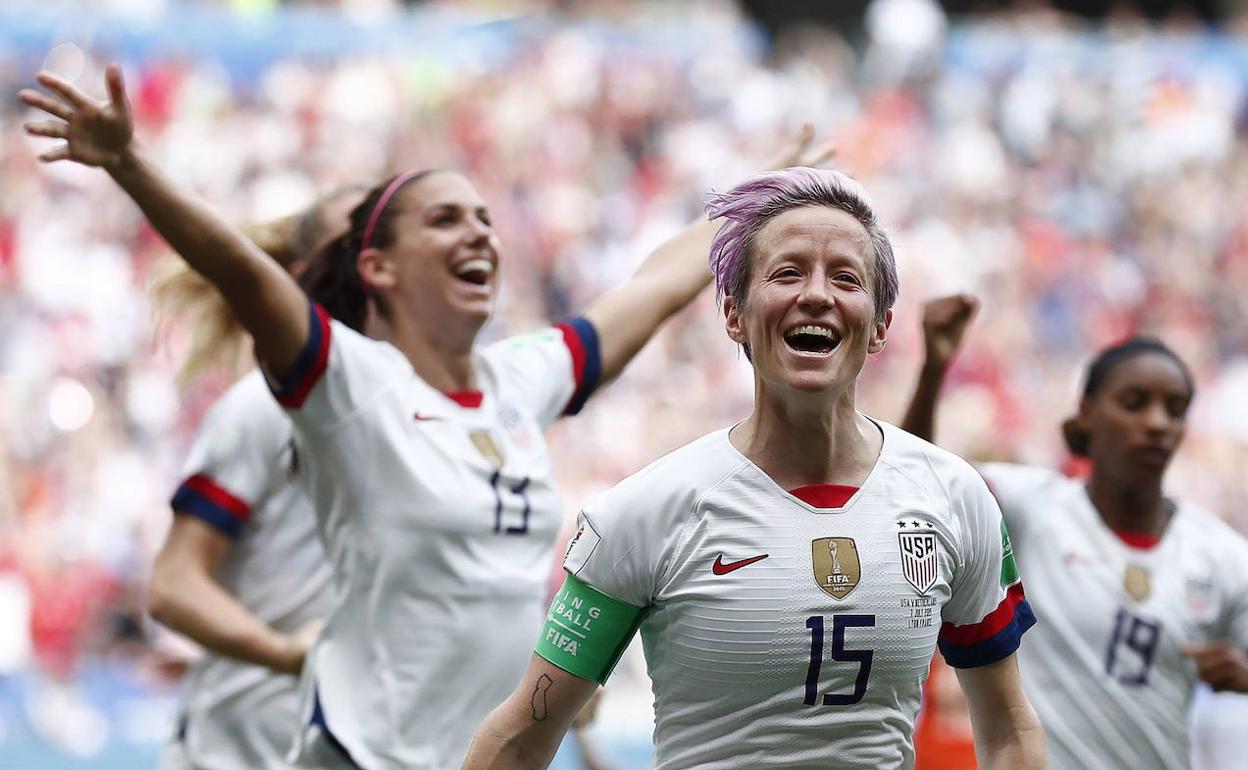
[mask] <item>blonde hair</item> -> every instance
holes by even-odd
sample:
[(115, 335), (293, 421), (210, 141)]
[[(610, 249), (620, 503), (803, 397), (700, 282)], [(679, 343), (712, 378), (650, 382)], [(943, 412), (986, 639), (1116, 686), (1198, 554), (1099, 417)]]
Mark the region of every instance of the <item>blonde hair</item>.
[[(172, 325), (185, 325), (191, 329), (190, 347), (177, 375), (178, 386), (185, 388), (203, 373), (221, 369), (233, 380), (247, 368), (243, 356), (246, 345), (246, 333), (215, 286), (193, 270), (179, 257), (171, 255), (154, 265), (148, 289), (157, 338), (165, 337)], [(255, 244), (288, 270), (298, 257), (294, 248), (294, 236), (300, 217), (296, 215), (265, 223), (240, 228)]]

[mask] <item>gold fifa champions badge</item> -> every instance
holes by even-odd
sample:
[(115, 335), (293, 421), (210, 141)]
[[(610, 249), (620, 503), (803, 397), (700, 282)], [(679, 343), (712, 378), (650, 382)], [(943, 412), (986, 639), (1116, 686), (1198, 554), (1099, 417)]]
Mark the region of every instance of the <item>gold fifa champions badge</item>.
[(1151, 574), (1146, 568), (1135, 565), (1128, 565), (1124, 571), (1123, 580), (1123, 587), (1127, 594), (1136, 602), (1142, 602), (1151, 595)]
[(488, 431), (470, 431), (469, 436), (471, 441), (480, 454), (496, 469), (501, 469), (504, 463), (504, 459), (502, 454)]
[(814, 578), (823, 591), (838, 600), (842, 600), (859, 584), (861, 577), (861, 566), (856, 544), (852, 538), (823, 538), (812, 541), (812, 559)]

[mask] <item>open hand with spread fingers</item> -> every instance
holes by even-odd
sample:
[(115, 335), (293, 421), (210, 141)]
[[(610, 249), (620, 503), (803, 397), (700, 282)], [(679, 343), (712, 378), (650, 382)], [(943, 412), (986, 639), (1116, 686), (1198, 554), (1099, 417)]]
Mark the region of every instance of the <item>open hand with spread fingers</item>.
[(768, 162), (764, 164), (766, 170), (778, 170), (794, 166), (821, 167), (836, 154), (835, 144), (831, 141), (825, 141), (814, 147), (815, 128), (811, 122), (805, 122), (797, 133), (785, 141)]
[(23, 127), (31, 135), (66, 140), (37, 156), (43, 162), (69, 160), (110, 170), (121, 164), (133, 141), (133, 125), (130, 106), (126, 96), (120, 65), (114, 62), (106, 69), (107, 101), (99, 101), (88, 96), (72, 84), (49, 72), (40, 72), (36, 80), (51, 93), (26, 88), (19, 92), (19, 97), (25, 104), (43, 111), (56, 119), (28, 122)]

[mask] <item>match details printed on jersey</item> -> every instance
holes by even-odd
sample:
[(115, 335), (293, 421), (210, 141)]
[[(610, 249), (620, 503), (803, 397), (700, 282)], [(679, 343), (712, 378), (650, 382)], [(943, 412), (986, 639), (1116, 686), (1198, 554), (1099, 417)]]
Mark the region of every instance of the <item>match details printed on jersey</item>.
[(812, 540), (812, 561), (815, 580), (823, 591), (838, 600), (842, 600), (857, 587), (861, 579), (861, 565), (856, 544), (852, 538), (832, 537)]
[(645, 610), (622, 602), (599, 591), (570, 574), (552, 602), (542, 635), (535, 649), (536, 653), (551, 663), (579, 677), (601, 683), (605, 682), (640, 624)]

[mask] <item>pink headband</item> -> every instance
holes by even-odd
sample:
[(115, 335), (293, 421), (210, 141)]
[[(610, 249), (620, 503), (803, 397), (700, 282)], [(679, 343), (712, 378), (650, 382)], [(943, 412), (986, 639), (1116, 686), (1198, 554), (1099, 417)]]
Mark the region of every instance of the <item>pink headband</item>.
[(369, 248), (378, 221), (387, 204), (397, 191), (406, 183), (415, 177), (423, 174), (424, 170), (412, 170), (399, 175), (387, 186), (375, 205), (369, 217), (364, 233), (360, 249), (360, 253)]

